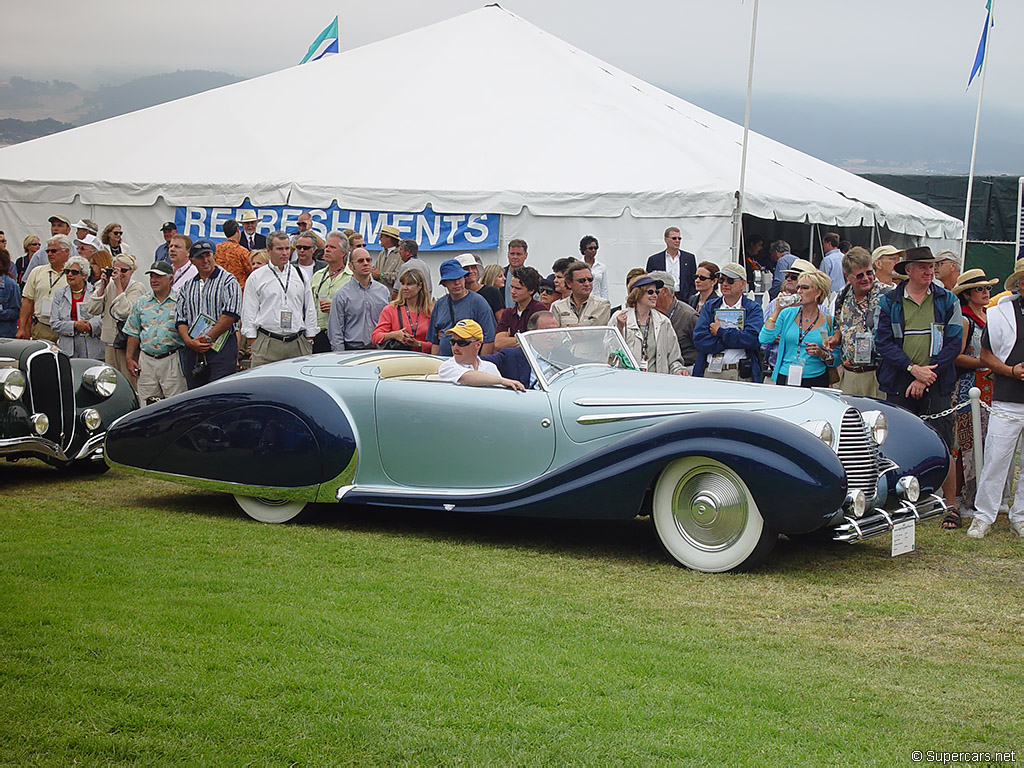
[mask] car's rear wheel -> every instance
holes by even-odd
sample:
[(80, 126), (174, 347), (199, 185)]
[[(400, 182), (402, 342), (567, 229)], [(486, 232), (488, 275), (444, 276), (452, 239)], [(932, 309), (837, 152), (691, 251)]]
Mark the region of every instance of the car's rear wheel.
[(659, 477), (654, 491), (652, 516), (658, 536), (667, 553), (679, 564), (698, 571), (713, 572), (746, 570), (762, 562), (770, 552), (777, 538), (767, 527), (745, 483), (733, 470), (721, 463), (704, 457), (686, 457), (674, 461), (665, 468)]
[(238, 495), (234, 495), (234, 499), (246, 515), (260, 522), (277, 524), (293, 521), (301, 514), (307, 505), (306, 501), (282, 500)]

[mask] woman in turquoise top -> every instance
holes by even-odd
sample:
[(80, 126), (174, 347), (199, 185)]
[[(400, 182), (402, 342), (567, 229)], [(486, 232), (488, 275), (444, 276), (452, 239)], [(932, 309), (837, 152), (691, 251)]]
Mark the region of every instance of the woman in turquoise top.
[(797, 286), (798, 305), (783, 308), (777, 303), (772, 313), (765, 321), (759, 335), (761, 344), (769, 344), (779, 340), (778, 355), (772, 379), (778, 384), (808, 387), (829, 387), (829, 377), (827, 368), (836, 364), (833, 354), (823, 343), (832, 333), (831, 318), (819, 308), (827, 299), (831, 286), (831, 279), (824, 273), (817, 270), (799, 274)]

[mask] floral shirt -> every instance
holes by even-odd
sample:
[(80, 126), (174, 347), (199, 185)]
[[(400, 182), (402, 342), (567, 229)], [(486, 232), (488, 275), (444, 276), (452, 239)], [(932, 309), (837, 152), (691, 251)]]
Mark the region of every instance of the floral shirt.
[(130, 309), (123, 328), (125, 334), (139, 338), (142, 351), (151, 356), (159, 356), (183, 346), (175, 321), (177, 294), (171, 292), (161, 303), (151, 291), (137, 300)]
[(237, 242), (230, 240), (225, 240), (218, 245), (215, 252), (215, 260), (217, 265), (234, 275), (238, 282), (240, 287), (244, 290), (246, 280), (252, 269), (249, 251)]
[(862, 332), (870, 334), (873, 340), (879, 312), (879, 298), (890, 290), (882, 284), (876, 282), (863, 300), (857, 301), (854, 296), (852, 288), (847, 292), (835, 319), (836, 325), (842, 332), (841, 361), (845, 364), (855, 365), (855, 335)]

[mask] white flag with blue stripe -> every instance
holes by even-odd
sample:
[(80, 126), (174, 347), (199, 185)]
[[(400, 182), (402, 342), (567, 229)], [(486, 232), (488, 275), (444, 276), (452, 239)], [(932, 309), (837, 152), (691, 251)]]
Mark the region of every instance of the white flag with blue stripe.
[(309, 47), (307, 53), (299, 64), (317, 60), (329, 54), (335, 54), (339, 52), (338, 33), (338, 16), (324, 29), (313, 43)]

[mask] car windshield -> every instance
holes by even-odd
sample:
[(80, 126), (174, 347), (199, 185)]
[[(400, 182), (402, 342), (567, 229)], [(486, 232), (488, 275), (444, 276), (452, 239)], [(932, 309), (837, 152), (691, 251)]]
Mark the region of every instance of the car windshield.
[(638, 367), (618, 331), (611, 327), (574, 327), (532, 331), (520, 334), (520, 342), (538, 380), (543, 382), (545, 387), (561, 374), (572, 369), (587, 365), (633, 369)]

